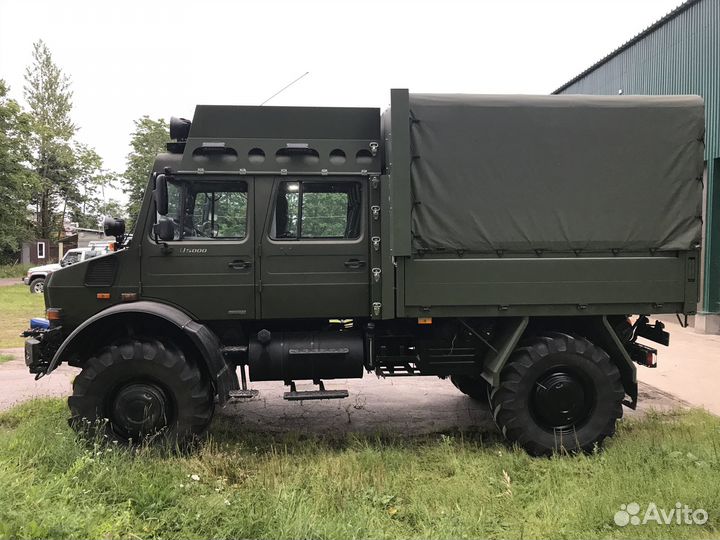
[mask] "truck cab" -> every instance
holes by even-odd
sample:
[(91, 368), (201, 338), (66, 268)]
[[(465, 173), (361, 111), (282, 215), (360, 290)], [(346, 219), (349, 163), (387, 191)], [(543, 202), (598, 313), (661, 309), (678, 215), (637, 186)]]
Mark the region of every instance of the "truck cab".
[[(417, 95), (394, 89), (390, 109), (278, 107), (197, 106), (193, 120), (172, 119), (167, 150), (156, 159), (130, 241), (121, 220), (106, 219), (105, 234), (116, 237), (118, 251), (51, 275), (46, 292), (48, 327), (27, 331), (26, 360), (31, 372), (43, 377), (63, 362), (82, 368), (69, 401), (73, 426), (95, 426), (112, 439), (133, 442), (150, 437), (185, 441), (199, 436), (208, 428), (214, 409), (230, 400), (254, 398), (253, 381), (276, 381), (287, 386), (287, 400), (344, 398), (348, 392), (331, 381), (361, 377), (366, 370), (382, 377), (425, 376), (447, 378), (472, 399), (489, 400), (502, 433), (534, 454), (592, 450), (613, 434), (624, 404), (634, 408), (637, 398), (636, 365), (654, 366), (657, 350), (637, 342), (640, 336), (666, 346), (670, 339), (661, 322), (649, 320), (652, 313), (693, 313), (696, 305), (700, 228), (694, 214), (703, 196), (696, 179), (702, 171), (702, 102), (698, 98), (668, 99)], [(510, 149), (518, 140), (526, 140), (533, 173)], [(576, 204), (595, 189), (593, 218)], [(660, 183), (652, 206), (644, 188)], [(316, 385), (316, 390), (297, 390), (303, 380)], [(626, 171), (616, 165), (632, 155)], [(495, 136), (480, 128), (495, 123)], [(532, 140), (543, 140), (544, 147), (533, 150)], [(582, 157), (596, 165), (589, 172)], [(627, 145), (643, 150), (627, 153)], [(680, 156), (671, 163), (662, 156)]]

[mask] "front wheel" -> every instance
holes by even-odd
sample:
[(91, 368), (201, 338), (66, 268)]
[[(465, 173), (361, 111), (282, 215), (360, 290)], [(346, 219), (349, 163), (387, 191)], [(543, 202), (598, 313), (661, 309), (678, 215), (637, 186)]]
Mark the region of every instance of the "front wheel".
[(612, 362), (607, 353), (584, 338), (558, 333), (552, 333), (545, 336), (536, 338), (514, 352), (501, 373), (500, 385), (491, 392), (491, 405), (496, 423), (508, 440), (517, 443), (532, 455), (547, 455), (562, 450), (570, 452), (591, 451), (602, 444), (605, 438), (614, 434), (616, 421), (622, 417), (622, 401), (625, 395), (618, 369)]
[(45, 278), (34, 278), (30, 283), (29, 288), (32, 293), (40, 294), (44, 293)]
[(73, 394), (68, 401), (72, 416), (71, 425), (80, 431), (95, 433), (100, 432), (110, 439), (126, 443), (163, 440), (183, 444), (201, 435), (210, 423), (214, 408), (212, 387), (196, 366), (180, 349), (169, 343), (154, 339), (140, 339), (120, 341), (104, 348), (95, 356), (89, 359), (73, 384)]

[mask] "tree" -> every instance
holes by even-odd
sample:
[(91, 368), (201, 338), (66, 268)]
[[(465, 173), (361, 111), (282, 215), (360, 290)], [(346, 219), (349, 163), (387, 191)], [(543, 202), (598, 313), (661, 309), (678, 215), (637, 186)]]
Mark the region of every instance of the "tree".
[(73, 146), (74, 159), (71, 174), (74, 180), (73, 184), (63, 191), (64, 200), (63, 205), (63, 220), (67, 215), (71, 222), (77, 222), (79, 227), (97, 228), (104, 215), (109, 215), (108, 211), (112, 209), (115, 218), (123, 214), (119, 204), (114, 204), (106, 202), (105, 188), (115, 187), (117, 180), (116, 174), (103, 168), (102, 159), (95, 150), (83, 144), (75, 142)]
[(155, 158), (158, 153), (164, 151), (165, 145), (169, 139), (169, 128), (167, 122), (162, 119), (153, 120), (146, 115), (134, 122), (135, 129), (131, 136), (131, 151), (127, 156), (125, 173), (123, 175), (125, 190), (129, 197), (128, 214), (131, 220), (135, 220), (139, 211), (142, 199)]
[(42, 238), (49, 238), (58, 219), (58, 207), (63, 198), (72, 188), (73, 182), (72, 174), (75, 158), (70, 142), (77, 130), (70, 118), (72, 106), (72, 92), (70, 88), (70, 80), (54, 62), (47, 45), (41, 40), (33, 44), (33, 63), (26, 69), (24, 90), (26, 100), (30, 108), (29, 112), (32, 135), (30, 139), (32, 157), (31, 162), (36, 174), (34, 193), (31, 201), (36, 207), (37, 235)]
[(30, 158), (28, 143), (30, 131), (30, 118), (21, 109), (17, 102), (7, 97), (9, 89), (4, 81), (0, 78), (0, 264), (16, 261), (21, 242), (29, 236), (30, 223), (28, 219), (27, 204), (32, 176), (31, 171), (25, 166)]

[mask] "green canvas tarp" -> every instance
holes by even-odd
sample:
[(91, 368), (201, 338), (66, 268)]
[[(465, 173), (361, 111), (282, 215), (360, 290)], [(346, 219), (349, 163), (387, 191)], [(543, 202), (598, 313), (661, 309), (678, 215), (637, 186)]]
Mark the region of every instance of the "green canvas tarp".
[(410, 94), (412, 217), (413, 249), (418, 250), (458, 250), (478, 252), (601, 251), (687, 250), (696, 247), (701, 235), (704, 115), (702, 98), (692, 96), (519, 96)]

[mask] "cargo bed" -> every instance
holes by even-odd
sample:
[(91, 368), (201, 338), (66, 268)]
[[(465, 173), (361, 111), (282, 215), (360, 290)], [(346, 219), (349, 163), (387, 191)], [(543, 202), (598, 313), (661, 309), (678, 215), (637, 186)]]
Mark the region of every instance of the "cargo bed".
[(384, 236), (383, 252), (382, 317), (558, 315), (695, 312), (698, 299), (699, 250), (702, 224), (703, 103), (697, 96), (481, 96), (410, 94), (404, 90), (393, 90), (391, 106), (383, 115), (383, 131), (387, 146), (382, 212)]

